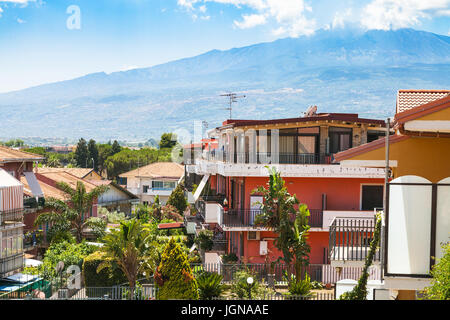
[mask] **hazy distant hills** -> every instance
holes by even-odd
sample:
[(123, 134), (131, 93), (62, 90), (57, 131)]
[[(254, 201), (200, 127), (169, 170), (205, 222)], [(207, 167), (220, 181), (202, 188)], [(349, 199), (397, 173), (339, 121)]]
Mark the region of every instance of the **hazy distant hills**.
[(364, 33), (348, 30), (330, 31), (320, 30), (310, 37), (290, 38), (223, 51), (214, 50), (201, 55), (152, 67), (108, 74), (96, 73), (72, 80), (49, 84), (0, 95), (0, 109), (2, 113), (0, 137), (31, 136), (108, 139), (113, 138), (128, 139), (158, 137), (162, 132), (182, 128), (193, 131), (193, 120), (207, 120), (210, 128), (218, 125), (230, 115), (225, 109), (227, 100), (219, 95), (229, 91), (240, 92), (248, 96), (233, 107), (233, 118), (246, 118), (263, 119), (299, 116), (309, 105), (317, 105), (319, 112), (354, 112), (366, 117), (384, 118), (393, 115), (396, 91), (400, 89), (450, 89), (450, 37), (409, 29), (401, 29), (396, 31), (369, 31)]

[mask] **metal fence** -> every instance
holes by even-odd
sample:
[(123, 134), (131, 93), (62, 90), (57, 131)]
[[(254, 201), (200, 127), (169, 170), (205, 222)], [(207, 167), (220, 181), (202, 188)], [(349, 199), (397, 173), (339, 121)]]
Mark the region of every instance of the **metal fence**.
[(335, 300), (335, 292), (326, 292), (322, 293), (318, 292), (313, 292), (310, 294), (305, 296), (303, 295), (294, 295), (277, 293), (275, 294), (267, 294), (265, 293), (261, 296), (252, 297), (251, 299), (246, 298), (232, 297), (215, 297), (211, 300)]
[[(376, 222), (374, 218), (335, 218), (329, 228), (329, 252), (331, 260), (362, 261), (364, 261), (369, 252), (370, 244), (372, 240)], [(378, 249), (374, 256), (374, 261), (380, 261), (380, 253)]]
[[(265, 264), (231, 264), (208, 263), (204, 264), (191, 264), (192, 270), (197, 271), (201, 270), (218, 273), (223, 276), (223, 282), (229, 283), (234, 281), (238, 272), (246, 270), (252, 273), (258, 281), (264, 281), (268, 283), (271, 277), (277, 284), (284, 285), (288, 284), (285, 277), (289, 267), (281, 263), (272, 266)], [(347, 279), (359, 280), (362, 274), (363, 267), (349, 267), (335, 268), (328, 264), (311, 264), (304, 268), (302, 272), (302, 277), (308, 274), (312, 281), (316, 281), (325, 284), (335, 284), (338, 280)], [(379, 268), (371, 268), (369, 271), (369, 280), (377, 280), (381, 279), (381, 272)], [(295, 273), (294, 266), (291, 266), (291, 273)]]
[(73, 300), (156, 300), (158, 291), (156, 287), (152, 285), (145, 285), (145, 286), (133, 288), (120, 286), (112, 287), (88, 287), (77, 290), (61, 289), (49, 299), (56, 300), (66, 300), (64, 299)]

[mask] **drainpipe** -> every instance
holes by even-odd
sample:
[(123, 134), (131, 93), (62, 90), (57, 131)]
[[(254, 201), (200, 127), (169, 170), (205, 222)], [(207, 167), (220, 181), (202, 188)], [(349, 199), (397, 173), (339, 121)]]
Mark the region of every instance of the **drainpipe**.
[(389, 174), (390, 170), (389, 163), (389, 149), (390, 127), (390, 118), (387, 118), (386, 123), (385, 151), (385, 177), (383, 195), (383, 206), (382, 225), (380, 238), (382, 243), (380, 246), (380, 251), (381, 281), (385, 280), (384, 279), (384, 254), (387, 249), (385, 246), (385, 225), (384, 223), (385, 219), (385, 215), (387, 211), (387, 185), (389, 181)]

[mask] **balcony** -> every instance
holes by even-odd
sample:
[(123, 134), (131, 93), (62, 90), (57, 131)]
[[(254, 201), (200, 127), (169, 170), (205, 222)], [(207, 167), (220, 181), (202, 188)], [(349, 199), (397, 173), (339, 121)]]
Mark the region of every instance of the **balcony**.
[(226, 212), (224, 212), (223, 217), (222, 226), (225, 228), (255, 228), (259, 230), (264, 228), (255, 224), (254, 222), (256, 217), (262, 213), (262, 211), (258, 209), (231, 209)]
[[(210, 161), (220, 161), (230, 163), (257, 164), (332, 164), (333, 158), (333, 154), (311, 153), (284, 153), (282, 152), (278, 153), (278, 159), (271, 159), (276, 155), (269, 152), (265, 152), (251, 153), (247, 152), (243, 153), (236, 152), (231, 154), (226, 152), (218, 151), (215, 150), (210, 152), (205, 152), (197, 158)], [(186, 158), (184, 163), (189, 165), (197, 163), (196, 159), (192, 159)]]
[(0, 258), (0, 278), (5, 276), (9, 273), (13, 272), (20, 269), (24, 267), (24, 256), (22, 252), (14, 255), (9, 256), (2, 258)]
[(4, 211), (0, 211), (0, 226), (4, 226), (12, 224), (21, 223), (23, 223), (24, 211), (23, 207), (18, 209), (8, 210)]
[[(370, 249), (370, 244), (373, 238), (373, 234), (375, 229), (375, 220), (373, 217), (369, 218), (352, 218), (335, 218), (329, 228), (329, 252), (331, 265), (335, 267), (350, 266), (362, 266)], [(378, 249), (374, 256), (374, 262), (380, 262), (380, 252)]]

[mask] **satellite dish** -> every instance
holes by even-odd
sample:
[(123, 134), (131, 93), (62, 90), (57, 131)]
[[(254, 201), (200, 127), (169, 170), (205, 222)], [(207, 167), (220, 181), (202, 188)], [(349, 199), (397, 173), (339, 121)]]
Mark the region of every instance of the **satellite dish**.
[(306, 111), (304, 115), (304, 117), (310, 117), (316, 114), (317, 110), (317, 106), (310, 106)]

